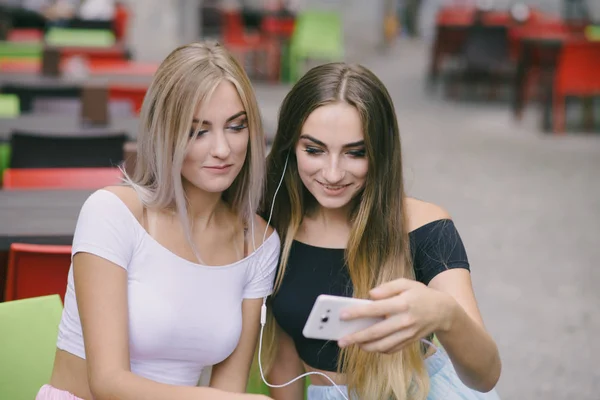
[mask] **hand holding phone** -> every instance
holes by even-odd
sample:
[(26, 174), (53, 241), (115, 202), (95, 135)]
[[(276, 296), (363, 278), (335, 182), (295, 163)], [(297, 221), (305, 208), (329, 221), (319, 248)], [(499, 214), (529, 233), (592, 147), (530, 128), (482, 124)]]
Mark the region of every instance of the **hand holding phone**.
[(303, 330), (303, 335), (307, 338), (325, 340), (338, 340), (345, 336), (367, 328), (383, 320), (385, 318), (362, 318), (345, 321), (340, 319), (341, 311), (354, 306), (368, 304), (372, 302), (371, 300), (352, 298), (348, 297), (325, 295), (321, 295), (317, 297)]

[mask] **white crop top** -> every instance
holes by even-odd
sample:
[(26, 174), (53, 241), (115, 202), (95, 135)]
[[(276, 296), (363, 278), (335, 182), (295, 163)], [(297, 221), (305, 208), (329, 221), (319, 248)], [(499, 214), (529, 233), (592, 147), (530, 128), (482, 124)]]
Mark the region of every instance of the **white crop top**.
[[(280, 241), (276, 231), (255, 251), (240, 261), (224, 266), (204, 266), (190, 262), (174, 254), (153, 239), (121, 200), (114, 193), (99, 189), (88, 198), (81, 209), (73, 239), (72, 254), (87, 252), (104, 258), (127, 270), (128, 288), (129, 338), (131, 372), (157, 382), (186, 386), (196, 386), (203, 369), (223, 361), (234, 351), (240, 338), (242, 325), (242, 300), (246, 298), (260, 298), (271, 294), (279, 255)], [(84, 340), (76, 300), (72, 265), (71, 265), (62, 317), (59, 327), (57, 347), (85, 359)]]

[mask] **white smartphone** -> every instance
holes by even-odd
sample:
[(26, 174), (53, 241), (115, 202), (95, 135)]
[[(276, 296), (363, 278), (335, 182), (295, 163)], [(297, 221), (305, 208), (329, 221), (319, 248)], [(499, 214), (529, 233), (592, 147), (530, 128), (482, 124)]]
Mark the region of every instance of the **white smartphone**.
[(317, 297), (303, 330), (303, 334), (306, 338), (336, 341), (347, 335), (354, 333), (367, 328), (383, 320), (383, 318), (363, 318), (345, 321), (340, 319), (340, 313), (344, 309), (359, 305), (370, 304), (372, 300), (326, 295), (321, 295)]

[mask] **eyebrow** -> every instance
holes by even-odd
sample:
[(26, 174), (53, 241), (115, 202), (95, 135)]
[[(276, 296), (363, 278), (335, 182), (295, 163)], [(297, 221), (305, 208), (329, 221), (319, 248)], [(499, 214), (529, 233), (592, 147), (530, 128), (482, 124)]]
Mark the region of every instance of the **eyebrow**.
[[(304, 134), (300, 136), (300, 139), (305, 139), (310, 141), (320, 146), (327, 148), (327, 145), (321, 141), (309, 135)], [(342, 146), (344, 149), (357, 147), (362, 146), (364, 146), (364, 140), (348, 143)]]
[[(241, 111), (229, 117), (226, 121), (226, 122), (230, 122), (241, 116), (246, 115), (246, 113), (245, 111)], [(209, 121), (204, 120), (202, 123), (204, 125), (211, 125), (213, 124)], [(192, 122), (197, 124), (198, 123), (201, 121), (195, 117)]]

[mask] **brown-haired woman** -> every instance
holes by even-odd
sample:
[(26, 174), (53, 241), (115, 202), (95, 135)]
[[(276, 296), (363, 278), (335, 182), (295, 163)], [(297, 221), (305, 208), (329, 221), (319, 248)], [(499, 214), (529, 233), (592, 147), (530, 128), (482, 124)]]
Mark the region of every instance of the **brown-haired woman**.
[[(465, 249), (453, 222), (447, 212), (438, 206), (404, 196), (400, 137), (393, 103), (383, 83), (367, 68), (339, 63), (316, 66), (299, 80), (284, 100), (280, 113), (278, 130), (267, 163), (267, 187), (261, 211), (267, 215), (273, 208), (273, 225), (282, 238), (282, 252), (264, 345), (271, 347), (265, 356), (270, 384), (282, 384), (306, 371), (321, 371), (342, 387), (342, 394), (323, 376), (312, 375), (307, 399), (316, 400), (350, 398), (368, 400), (393, 399), (497, 399), (494, 387), (499, 379), (501, 364), (496, 344), (484, 327), (473, 292)], [(304, 338), (302, 330), (317, 296), (323, 294), (375, 299), (370, 305), (348, 310), (348, 318), (383, 316), (385, 320), (336, 343)], [(296, 382), (286, 387), (272, 390), (273, 398), (291, 400), (302, 399), (303, 384)], [(421, 340), (434, 334), (444, 349), (421, 345)], [(275, 198), (280, 179), (282, 184)]]

